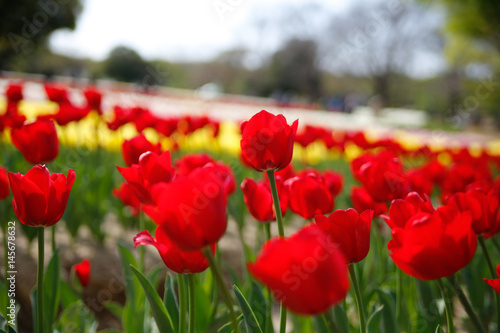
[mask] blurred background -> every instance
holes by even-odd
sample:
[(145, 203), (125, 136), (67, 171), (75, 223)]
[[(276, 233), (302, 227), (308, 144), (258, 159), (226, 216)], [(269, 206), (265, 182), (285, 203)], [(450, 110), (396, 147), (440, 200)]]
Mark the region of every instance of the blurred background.
[(129, 82), (139, 89), (152, 90), (159, 86), (200, 91), (209, 96), (232, 94), (270, 98), (281, 105), (298, 104), (330, 112), (352, 113), (361, 108), (377, 115), (388, 107), (424, 113), (427, 120), (422, 126), (429, 128), (462, 129), (495, 132), (500, 126), (500, 4), (499, 0), (437, 1), (374, 0), (332, 1), (298, 0), (293, 1), (277, 0), (195, 0), (183, 1), (149, 0), (139, 2), (127, 0), (27, 0), (7, 1), (0, 1), (0, 68), (3, 76), (14, 76), (20, 73), (41, 74), (47, 80), (61, 76), (93, 82)]

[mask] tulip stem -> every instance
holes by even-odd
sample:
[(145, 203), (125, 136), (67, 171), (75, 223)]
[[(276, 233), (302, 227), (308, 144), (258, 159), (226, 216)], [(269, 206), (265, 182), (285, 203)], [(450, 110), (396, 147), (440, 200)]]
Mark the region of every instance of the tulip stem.
[(271, 224), (269, 223), (264, 223), (265, 234), (266, 236), (266, 241), (269, 240), (270, 240), (271, 236)]
[(178, 288), (179, 300), (179, 328), (178, 332), (181, 333), (186, 332), (186, 288), (185, 286), (184, 275), (179, 273), (177, 275)]
[[(494, 268), (483, 236), (481, 234), (478, 238), (479, 243), (481, 247), (485, 258), (487, 262), (487, 265), (491, 275), (491, 278), (495, 280), (496, 276)], [(495, 302), (496, 302), (497, 318), (497, 324), (500, 325), (500, 296), (498, 293), (494, 292)]]
[[(273, 302), (271, 290), (269, 288), (268, 290), (268, 303), (266, 317), (265, 325), (265, 329), (264, 333), (268, 332), (270, 328), (271, 321), (272, 315), (272, 302)], [(264, 223), (264, 227), (266, 236), (266, 241), (270, 240), (271, 236), (271, 223)]]
[(348, 267), (351, 280), (354, 289), (356, 305), (357, 307), (360, 325), (360, 331), (361, 333), (365, 333), (366, 331), (366, 322), (364, 309), (360, 290), (358, 281), (356, 275), (354, 264), (349, 264)]
[[(142, 245), (139, 249), (139, 264), (140, 268), (143, 273), (145, 272), (145, 247), (143, 246)], [(139, 231), (143, 231), (145, 229), (144, 224), (144, 214), (141, 208), (139, 211), (138, 225)]]
[(38, 227), (38, 262), (37, 285), (37, 322), (38, 326), (37, 333), (44, 333), (43, 318), (43, 284), (44, 262), (44, 231), (45, 227)]
[(195, 301), (195, 285), (196, 281), (195, 279), (195, 275), (191, 274), (188, 274), (189, 294), (189, 333), (194, 333), (195, 331), (195, 310), (196, 306)]
[(477, 333), (486, 333), (486, 332), (480, 320), (477, 315), (474, 311), (471, 305), (462, 289), (459, 284), (454, 274), (448, 278), (448, 279), (453, 288), (452, 288), (454, 292), (457, 296), (476, 329)]
[(52, 252), (54, 252), (56, 248), (55, 235), (55, 228), (57, 224), (55, 225), (53, 225), (51, 229), (51, 242)]
[(396, 289), (397, 287), (396, 294), (396, 318), (397, 322), (401, 325), (402, 315), (402, 307), (403, 287), (403, 280), (402, 282), (403, 277), (402, 270), (397, 267), (396, 268)]
[(209, 247), (203, 248), (203, 252), (208, 262), (209, 262), (212, 273), (218, 285), (229, 312), (230, 317), (232, 321), (232, 324), (234, 332), (238, 333), (239, 331), (238, 321), (235, 313), (233, 307), (233, 302), (229, 293), (226, 287), (221, 273), (218, 268), (216, 264), (213, 256)]
[(442, 297), (445, 303), (446, 318), (447, 322), (448, 333), (453, 333), (455, 332), (455, 328), (453, 322), (453, 308), (452, 299), (448, 294), (441, 278), (440, 277), (437, 281)]
[(282, 215), (279, 199), (276, 183), (275, 177), (274, 170), (269, 170), (267, 171), (266, 171), (270, 183), (271, 191), (273, 199), (275, 211), (278, 228), (278, 232), (279, 236), (283, 237), (285, 236), (284, 231)]
[[(278, 192), (277, 190), (276, 181), (275, 177), (274, 170), (266, 171), (269, 181), (275, 210), (276, 218), (278, 229), (278, 233), (280, 237), (284, 237), (285, 235), (284, 231), (282, 214), (281, 209)], [(287, 313), (286, 308), (284, 308), (283, 304), (280, 304), (280, 333), (286, 333), (286, 325)]]

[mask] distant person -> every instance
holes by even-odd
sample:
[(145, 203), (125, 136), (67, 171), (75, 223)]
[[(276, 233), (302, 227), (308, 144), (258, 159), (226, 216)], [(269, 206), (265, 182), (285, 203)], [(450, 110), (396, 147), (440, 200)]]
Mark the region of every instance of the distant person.
[(354, 93), (350, 93), (348, 94), (347, 94), (344, 100), (344, 112), (348, 113), (352, 113), (353, 110), (359, 105), (360, 99), (358, 95)]

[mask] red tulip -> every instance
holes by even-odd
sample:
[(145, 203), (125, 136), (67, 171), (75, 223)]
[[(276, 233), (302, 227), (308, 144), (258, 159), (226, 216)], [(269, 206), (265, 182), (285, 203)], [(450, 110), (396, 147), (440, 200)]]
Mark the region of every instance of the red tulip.
[(245, 160), (257, 171), (280, 170), (286, 167), (291, 161), (293, 153), (293, 146), (299, 120), (295, 120), (291, 126), (288, 125), (284, 116), (280, 114), (276, 116), (264, 110), (262, 110), (247, 121), (241, 123), (242, 138), (240, 142), (242, 158)]
[(446, 202), (449, 197), (458, 192), (465, 192), (468, 185), (477, 181), (485, 180), (489, 182), (492, 178), (491, 173), (487, 164), (477, 163), (472, 163), (472, 161), (461, 163), (454, 163), (447, 171), (443, 180), (440, 185), (441, 193), (441, 199), (443, 203)]
[(207, 154), (186, 154), (180, 159), (175, 162), (176, 167), (178, 168), (178, 175), (187, 175), (196, 169), (204, 166), (209, 164), (213, 166), (214, 170), (223, 183), (227, 196), (235, 192), (236, 186), (236, 181), (231, 168), (220, 161), (217, 161)]
[(376, 155), (366, 154), (354, 160), (351, 164), (354, 176), (360, 181), (372, 198), (378, 202), (388, 201), (397, 198), (404, 197), (408, 190), (408, 186), (403, 171), (403, 167), (400, 161), (392, 152), (383, 151)]
[(431, 280), (453, 275), (468, 264), (474, 255), (477, 244), (477, 238), (471, 227), (472, 220), (469, 212), (461, 212), (455, 207), (443, 206), (430, 213), (426, 200), (416, 200), (418, 195), (414, 193), (410, 193), (416, 203), (412, 203), (408, 200), (394, 200), (391, 206), (389, 221), (387, 221), (392, 230), (392, 239), (388, 244), (390, 255), (396, 265), (406, 273), (422, 280)]
[(23, 125), (20, 129), (12, 128), (11, 133), (11, 138), (13, 143), (27, 161), (32, 164), (36, 164), (53, 161), (58, 156), (59, 148), (59, 143), (55, 126), (52, 121), (42, 120)]
[(7, 88), (5, 94), (8, 102), (12, 102), (17, 103), (23, 99), (23, 88), (22, 84), (18, 83), (11, 83)]
[(94, 110), (100, 114), (102, 113), (101, 106), (102, 97), (102, 93), (95, 87), (93, 86), (89, 86), (83, 92), (85, 97), (87, 101), (87, 109), (90, 110)]
[(315, 222), (326, 234), (332, 238), (333, 242), (337, 243), (344, 254), (348, 263), (356, 263), (364, 259), (368, 254), (370, 246), (370, 231), (373, 214), (373, 210), (367, 210), (360, 214), (355, 210), (351, 208), (347, 210), (336, 210), (328, 217), (321, 215), (316, 215)]
[(345, 258), (339, 249), (317, 225), (311, 225), (303, 228), (287, 239), (279, 237), (273, 238), (265, 244), (257, 257), (255, 262), (247, 264), (249, 272), (258, 280), (270, 288), (275, 298), (292, 311), (299, 314), (308, 315), (314, 315), (322, 313), (345, 298), (349, 288), (349, 283)]
[[(499, 294), (500, 294), (500, 278), (495, 279), (482, 278), (487, 283)], [(497, 265), (497, 269), (496, 267), (497, 272), (497, 276), (499, 276), (500, 277), (500, 265)]]
[(117, 166), (118, 170), (128, 183), (135, 194), (140, 201), (145, 204), (152, 204), (151, 189), (153, 185), (162, 182), (168, 182), (173, 178), (175, 171), (171, 165), (171, 160), (169, 151), (165, 151), (160, 155), (150, 151), (149, 151), (142, 154), (139, 159), (139, 163), (126, 168)]
[(139, 215), (141, 202), (140, 202), (135, 193), (132, 189), (131, 185), (129, 183), (123, 182), (118, 189), (113, 189), (112, 194), (116, 197), (121, 200), (124, 205), (130, 208), (132, 215), (136, 217)]
[[(265, 177), (263, 181), (257, 183), (253, 179), (245, 178), (241, 185), (241, 190), (243, 191), (244, 201), (251, 215), (257, 220), (261, 222), (276, 221), (276, 214), (274, 208), (272, 195), (269, 183)], [(286, 187), (284, 187), (282, 179), (277, 177), (277, 187), (282, 215), (283, 217), (285, 215), (288, 204), (288, 193)]]
[(142, 133), (137, 136), (129, 140), (125, 140), (122, 146), (122, 156), (127, 166), (131, 166), (139, 163), (139, 158), (144, 152), (151, 151), (161, 155), (161, 144), (159, 143), (155, 145), (148, 141), (146, 137)]
[(489, 188), (476, 187), (464, 193), (457, 193), (450, 197), (446, 203), (449, 206), (453, 206), (462, 211), (470, 211), (472, 218), (472, 227), (477, 235), (484, 235), (485, 239), (497, 234), (500, 230), (500, 220), (499, 207), (500, 209), (499, 196), (497, 191), (491, 184)]
[(350, 196), (353, 207), (358, 211), (364, 211), (369, 209), (374, 211), (374, 216), (380, 216), (388, 211), (388, 205), (384, 202), (376, 202), (365, 189), (366, 188), (353, 186), (351, 189), (351, 193)]
[(209, 164), (192, 172), (186, 176), (180, 176), (168, 183), (158, 183), (153, 188), (152, 193), (154, 205), (146, 205), (142, 208), (148, 216), (159, 225), (164, 225), (166, 231), (172, 241), (176, 242), (179, 247), (184, 250), (197, 250), (217, 242), (225, 232), (227, 223), (226, 208), (227, 202), (224, 185), (215, 168)]
[(63, 104), (70, 103), (67, 93), (67, 89), (65, 87), (52, 84), (45, 84), (45, 89), (47, 96), (49, 100), (56, 103), (60, 105)]
[(13, 209), (20, 222), (26, 225), (40, 227), (38, 226), (47, 227), (51, 226), (59, 221), (64, 213), (71, 189), (76, 177), (74, 170), (70, 169), (67, 177), (63, 174), (55, 173), (50, 175), (48, 169), (44, 166), (40, 165), (36, 165), (25, 174), (8, 172), (11, 189), (13, 194)]
[(81, 284), (84, 288), (87, 287), (90, 281), (91, 266), (89, 260), (85, 258), (81, 262), (74, 265), (74, 268), (77, 276)]
[(309, 172), (290, 179), (285, 182), (285, 184), (288, 188), (290, 210), (306, 219), (311, 219), (318, 214), (325, 214), (331, 212), (334, 207), (334, 200), (326, 183), (323, 177), (316, 172)]
[(0, 200), (4, 200), (5, 199), (9, 196), (10, 192), (9, 187), (9, 182), (7, 174), (7, 170), (5, 167), (1, 167), (0, 165)]
[[(137, 234), (134, 238), (134, 243), (136, 247), (139, 245), (151, 245), (156, 247), (163, 261), (168, 268), (177, 273), (186, 274), (192, 274), (202, 272), (208, 268), (209, 264), (201, 250), (185, 251), (178, 247), (175, 242), (172, 242), (165, 229), (165, 226), (161, 225), (156, 228), (155, 234), (156, 238), (152, 237), (148, 231), (143, 231)], [(212, 253), (215, 253), (216, 246), (215, 243), (210, 246)]]

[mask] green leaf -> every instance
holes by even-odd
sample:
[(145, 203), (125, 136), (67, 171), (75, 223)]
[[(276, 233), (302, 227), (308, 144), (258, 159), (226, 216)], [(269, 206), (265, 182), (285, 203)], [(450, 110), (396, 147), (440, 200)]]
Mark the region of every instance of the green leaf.
[(56, 249), (53, 254), (47, 266), (44, 277), (43, 284), (44, 320), (45, 332), (52, 332), (52, 327), (57, 315), (59, 306), (60, 294), (60, 260), (59, 251), (60, 250)]
[(78, 301), (79, 297), (77, 296), (73, 290), (66, 281), (61, 279), (60, 282), (60, 297), (61, 303), (63, 308), (66, 308), (71, 304)]
[(434, 328), (440, 324), (441, 320), (441, 316), (435, 300), (439, 297), (432, 287), (430, 283), (418, 279), (414, 279), (417, 291), (418, 306), (418, 315), (421, 329), (427, 332), (433, 332)]
[[(268, 311), (270, 306), (273, 304), (266, 298), (264, 294), (261, 286), (256, 282), (252, 281), (250, 292), (250, 295), (248, 300), (251, 307), (254, 311), (254, 313), (261, 327), (264, 331), (266, 333), (274, 332), (271, 315), (271, 311)], [(269, 327), (266, 326), (267, 323)]]
[(123, 314), (124, 307), (119, 303), (115, 301), (108, 301), (104, 303), (103, 302), (103, 306), (114, 315), (118, 318), (122, 318)]
[(333, 308), (333, 310), (334, 317), (337, 327), (340, 332), (347, 333), (350, 331), (349, 326), (349, 321), (347, 317), (346, 311), (342, 305), (339, 305)]
[(329, 333), (330, 331), (324, 318), (322, 315), (318, 315), (320, 316), (314, 316), (313, 319), (313, 324), (315, 332), (320, 333)]
[(175, 289), (174, 280), (170, 274), (167, 274), (165, 282), (163, 302), (172, 320), (174, 330), (178, 332), (179, 324), (179, 314), (178, 301), (176, 296)]
[(60, 332), (90, 333), (96, 332), (98, 324), (93, 316), (82, 301), (80, 301), (73, 303), (62, 312), (56, 324), (56, 326)]
[[(212, 313), (212, 306), (210, 298), (209, 293), (207, 293), (203, 285), (203, 284), (197, 282), (195, 285), (195, 295), (196, 317), (196, 332), (203, 332), (209, 324), (211, 319)], [(195, 275), (195, 279), (199, 277)]]
[(440, 325), (437, 325), (436, 330), (435, 328), (435, 333), (444, 333), (444, 332)]
[(235, 284), (233, 288), (234, 293), (242, 311), (245, 324), (248, 333), (262, 333), (262, 330), (256, 317), (252, 309), (247, 301), (239, 289)]
[(385, 332), (399, 332), (398, 326), (395, 314), (395, 302), (389, 293), (380, 289), (376, 289), (376, 291), (383, 306), (384, 304), (384, 309), (382, 310), (383, 314), (383, 326)]
[(367, 322), (367, 329), (368, 333), (376, 333), (380, 331), (380, 325), (382, 318), (382, 311), (384, 307), (384, 305), (379, 305), (371, 314), (368, 319)]
[(142, 273), (134, 267), (130, 265), (130, 267), (142, 286), (144, 290), (149, 303), (151, 307), (152, 313), (157, 325), (160, 332), (165, 333), (174, 333), (172, 321), (161, 299), (155, 289)]

